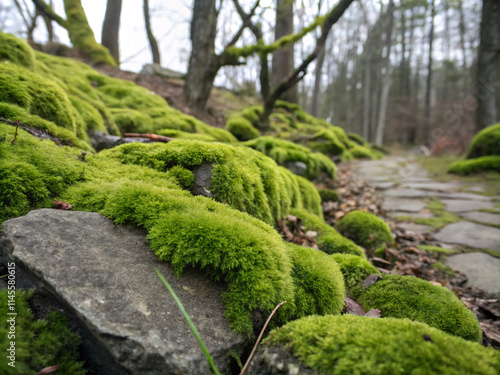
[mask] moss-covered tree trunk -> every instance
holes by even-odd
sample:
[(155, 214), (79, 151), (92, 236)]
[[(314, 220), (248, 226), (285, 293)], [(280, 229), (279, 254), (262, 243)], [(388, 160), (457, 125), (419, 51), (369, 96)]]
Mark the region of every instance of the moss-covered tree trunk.
[(44, 13), (68, 31), (69, 37), (75, 49), (81, 53), (86, 57), (90, 59), (91, 63), (98, 65), (106, 65), (117, 66), (114, 59), (107, 48), (97, 43), (93, 32), (89, 25), (86, 15), (80, 0), (64, 0), (66, 20), (57, 14), (42, 0), (33, 0), (34, 4)]

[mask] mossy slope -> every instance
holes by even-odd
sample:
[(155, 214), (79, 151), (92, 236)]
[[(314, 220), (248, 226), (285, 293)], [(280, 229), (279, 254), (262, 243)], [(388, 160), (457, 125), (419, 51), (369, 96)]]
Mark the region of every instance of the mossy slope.
[(378, 270), (367, 260), (359, 256), (351, 254), (346, 254), (338, 253), (336, 254), (332, 254), (331, 256), (338, 264), (343, 275), (346, 288), (350, 288), (354, 286), (362, 281), (367, 277), (372, 274), (379, 274)]
[(387, 275), (368, 288), (358, 287), (353, 291), (355, 299), (367, 311), (373, 308), (379, 309), (383, 317), (406, 318), (415, 321), (419, 321), (453, 335), (461, 337), (467, 340), (479, 342), (483, 337), (476, 317), (451, 291), (443, 287), (434, 285), (427, 281), (407, 276)]
[(190, 116), (183, 114), (169, 106), (163, 98), (131, 82), (113, 78), (101, 74), (84, 64), (70, 59), (53, 56), (33, 51), (26, 42), (11, 35), (0, 33), (0, 116), (14, 121), (18, 119), (30, 126), (50, 132), (67, 144), (76, 146), (82, 149), (91, 150), (87, 135), (88, 130), (98, 130), (115, 134), (122, 132), (158, 132), (164, 129), (172, 129), (190, 133), (199, 133), (205, 135), (205, 140), (228, 142), (236, 142), (236, 138), (224, 129), (213, 128)]
[[(422, 323), (413, 322), (407, 319), (382, 318), (382, 319), (363, 317), (352, 315), (340, 316), (311, 316), (289, 323), (283, 327), (272, 331), (266, 344), (268, 346), (282, 346), (284, 350), (291, 350), (295, 356), (306, 365), (322, 374), (330, 374), (334, 375), (347, 374), (466, 374), (496, 375), (500, 367), (500, 357), (496, 351), (445, 333)], [(426, 340), (425, 337), (430, 337), (431, 341)]]

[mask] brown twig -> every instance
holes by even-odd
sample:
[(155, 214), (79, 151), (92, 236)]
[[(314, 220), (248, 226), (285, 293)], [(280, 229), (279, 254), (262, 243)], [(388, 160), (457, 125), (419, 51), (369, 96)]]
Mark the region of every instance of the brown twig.
[(52, 366), (46, 367), (41, 370), (38, 373), (37, 371), (37, 375), (45, 375), (50, 374), (58, 370), (60, 366), (61, 365), (54, 365)]
[(283, 301), (275, 307), (275, 308), (269, 316), (262, 329), (259, 335), (251, 353), (246, 362), (240, 374), (240, 375), (244, 375), (244, 374), (248, 368), (260, 341), (264, 333), (264, 332), (268, 325), (271, 319), (275, 313), (282, 305), (286, 303), (286, 301)]
[(18, 119), (16, 123), (16, 128), (14, 138), (11, 143), (11, 145), (14, 145), (16, 143), (18, 131), (19, 124), (20, 120)]
[(165, 143), (169, 142), (173, 140), (173, 138), (168, 137), (155, 134), (143, 133), (126, 133), (125, 132), (124, 137), (135, 138), (147, 138), (156, 141), (161, 142), (165, 142)]

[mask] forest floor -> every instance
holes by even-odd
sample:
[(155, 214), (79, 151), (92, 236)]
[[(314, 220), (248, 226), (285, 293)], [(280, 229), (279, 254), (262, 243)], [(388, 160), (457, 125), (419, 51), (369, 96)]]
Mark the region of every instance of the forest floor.
[[(359, 186), (351, 190), (347, 197), (343, 196), (337, 206), (330, 209), (335, 219), (342, 216), (342, 208), (356, 200), (360, 209), (373, 211), (373, 203), (382, 202), (374, 213), (383, 216), (390, 225), (395, 237), (395, 243), (386, 249), (384, 254), (372, 254), (371, 261), (382, 271), (415, 276), (450, 289), (476, 314), (483, 330), (485, 343), (500, 349), (500, 218), (500, 175), (494, 174), (461, 178), (444, 173), (449, 162), (446, 158), (414, 158), (393, 156), (377, 161), (355, 161), (340, 167), (343, 173), (336, 185)], [(356, 193), (365, 184), (371, 185), (375, 192), (356, 197)], [(326, 210), (325, 218), (332, 217)]]

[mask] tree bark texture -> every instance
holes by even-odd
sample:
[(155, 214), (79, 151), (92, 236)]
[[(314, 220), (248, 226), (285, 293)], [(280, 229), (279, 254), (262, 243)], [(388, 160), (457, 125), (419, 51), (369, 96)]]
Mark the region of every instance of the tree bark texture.
[(425, 97), (425, 119), (422, 137), (422, 140), (425, 145), (429, 145), (429, 139), (431, 123), (431, 100), (432, 78), (433, 53), (434, 33), (435, 4), (435, 0), (432, 0), (431, 5), (431, 23), (429, 35), (429, 46), (427, 68), (426, 92)]
[(477, 113), (477, 121), (476, 126), (478, 131), (497, 122), (497, 113), (496, 90), (500, 51), (500, 28), (499, 24), (500, 14), (500, 0), (483, 0), (481, 28), (480, 35), (480, 43), (478, 57), (478, 68), (476, 80), (476, 97), (478, 102)]
[(149, 0), (144, 0), (143, 7), (145, 26), (148, 39), (151, 50), (153, 62), (155, 64), (161, 65), (161, 61), (159, 49), (157, 41), (152, 31), (150, 19)]
[(108, 0), (106, 10), (105, 17), (103, 22), (102, 31), (101, 41), (102, 45), (107, 47), (118, 66), (120, 62), (119, 49), (119, 38), (120, 18), (122, 6), (122, 0)]
[[(290, 44), (285, 47), (277, 50), (273, 53), (271, 76), (271, 83), (272, 87), (275, 87), (290, 74), (294, 71), (294, 44)], [(293, 0), (276, 0), (276, 15), (275, 36), (275, 40), (287, 35), (293, 34)], [(297, 86), (295, 85), (283, 94), (281, 98), (290, 102), (297, 103), (298, 97), (297, 90)]]
[[(215, 6), (215, 0), (195, 0), (191, 25), (190, 35), (192, 46), (192, 50), (189, 62), (188, 70), (184, 87), (184, 91), (188, 104), (198, 109), (203, 110), (209, 97), (215, 77), (218, 71), (219, 67), (216, 63), (215, 44), (216, 30), (218, 13)], [(209, 68), (217, 66), (216, 69)]]
[(322, 71), (325, 58), (325, 49), (323, 49), (320, 54), (318, 58), (316, 63), (315, 74), (315, 79), (314, 86), (310, 108), (310, 112), (313, 116), (320, 117), (321, 104), (320, 97), (321, 93), (321, 89)]

